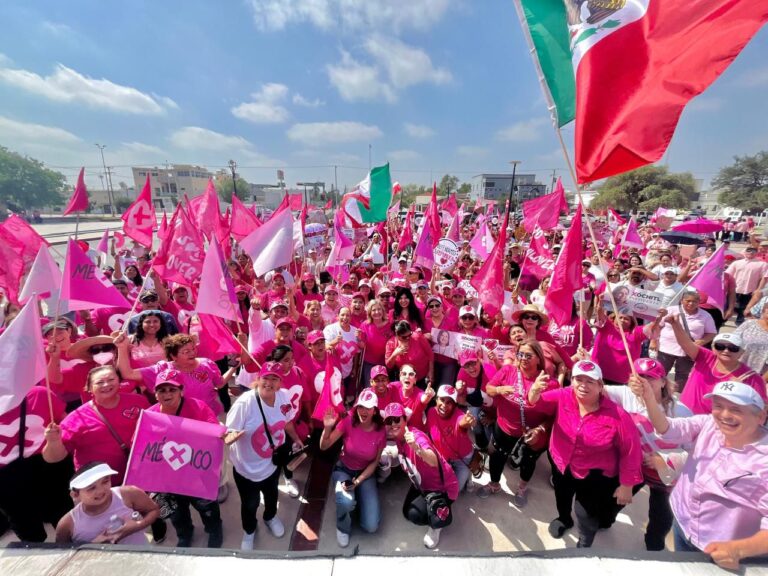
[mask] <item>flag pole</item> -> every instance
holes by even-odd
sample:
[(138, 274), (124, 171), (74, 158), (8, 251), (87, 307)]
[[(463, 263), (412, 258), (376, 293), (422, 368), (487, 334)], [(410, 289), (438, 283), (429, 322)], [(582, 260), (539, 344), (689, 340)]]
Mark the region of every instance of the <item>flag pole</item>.
[[(51, 421), (51, 423), (55, 421), (52, 397), (52, 391), (46, 364), (45, 381), (47, 395), (47, 399)], [(39, 306), (40, 304), (37, 298), (37, 294), (35, 291), (27, 305), (32, 305)], [(54, 333), (53, 337), (54, 347), (56, 344), (56, 325), (55, 322), (53, 331)], [(60, 302), (60, 296), (58, 300)], [(57, 309), (58, 307), (58, 301), (57, 303)]]
[(76, 220), (75, 237), (76, 242), (78, 238), (79, 228), (80, 218), (80, 214), (79, 210), (76, 214)]

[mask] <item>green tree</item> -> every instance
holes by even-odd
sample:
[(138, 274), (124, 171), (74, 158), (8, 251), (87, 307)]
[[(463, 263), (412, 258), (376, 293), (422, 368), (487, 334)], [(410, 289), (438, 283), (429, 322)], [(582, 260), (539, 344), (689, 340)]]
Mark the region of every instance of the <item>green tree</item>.
[(749, 211), (761, 211), (768, 206), (768, 152), (763, 151), (753, 156), (735, 157), (733, 165), (722, 168), (712, 182), (713, 188), (721, 190), (718, 196), (718, 200), (722, 205)]
[(46, 168), (43, 163), (35, 159), (23, 156), (0, 145), (0, 203), (16, 209), (22, 208), (27, 209), (62, 205), (66, 200), (66, 192), (68, 188), (65, 175)]
[(447, 197), (451, 193), (459, 189), (459, 178), (452, 175), (447, 174), (442, 177), (437, 187), (438, 195), (443, 197)]
[[(231, 178), (220, 178), (215, 181), (215, 186), (218, 194), (221, 200), (230, 203), (231, 201), (233, 190), (233, 182)], [(245, 200), (250, 197), (250, 184), (244, 179), (240, 177), (237, 177), (237, 197), (241, 200)]]
[(590, 204), (590, 208), (597, 209), (612, 208), (618, 210), (634, 211), (639, 210), (652, 211), (659, 207), (663, 207), (675, 209), (688, 209), (691, 201), (695, 198), (695, 185), (693, 176), (689, 173), (670, 173), (666, 167), (660, 166), (646, 166), (639, 169), (608, 178), (599, 190), (597, 195)]
[(468, 197), (471, 191), (471, 185), (472, 184), (464, 182), (466, 183), (461, 184), (458, 189), (456, 194), (460, 197)]
[(414, 203), (416, 197), (430, 194), (431, 190), (425, 186), (414, 184), (407, 184), (402, 186), (402, 190), (399, 196), (402, 207), (407, 207)]

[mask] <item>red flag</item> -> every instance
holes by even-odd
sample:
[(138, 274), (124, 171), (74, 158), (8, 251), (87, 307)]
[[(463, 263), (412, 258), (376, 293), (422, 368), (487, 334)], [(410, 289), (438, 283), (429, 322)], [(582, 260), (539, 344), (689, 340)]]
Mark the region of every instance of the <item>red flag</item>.
[(290, 203), (289, 194), (286, 192), (284, 195), (282, 200), (273, 213), (273, 215), (278, 212), (285, 208), (290, 210)]
[(41, 236), (22, 218), (15, 214), (11, 214), (2, 225), (14, 238), (24, 246), (21, 256), (26, 270), (32, 265), (42, 245), (47, 248), (51, 245)]
[(322, 386), (320, 395), (312, 414), (312, 418), (316, 420), (322, 421), (324, 415), (328, 408), (333, 408), (338, 414), (342, 414), (344, 411), (342, 389), (342, 375), (338, 364), (339, 364), (332, 351), (326, 351), (326, 357), (325, 370), (318, 373), (315, 377), (315, 385), (318, 389), (318, 384), (322, 381)]
[(571, 319), (574, 294), (582, 288), (582, 271), (581, 264), (583, 257), (582, 204), (579, 204), (566, 237), (563, 247), (555, 264), (545, 303), (545, 307), (552, 319), (559, 325), (564, 325)]
[(289, 200), (289, 208), (293, 211), (297, 211), (301, 209), (303, 204), (303, 197), (301, 193), (295, 193), (291, 194), (288, 194)]
[(537, 224), (532, 234), (530, 244), (526, 252), (525, 263), (525, 269), (540, 280), (552, 273), (554, 266), (554, 259), (543, 231)]
[(725, 243), (721, 245), (696, 273), (689, 283), (689, 285), (704, 293), (710, 301), (714, 302), (721, 311), (725, 311), (726, 301), (726, 297), (723, 280), (725, 268)]
[(398, 181), (394, 181), (392, 184), (392, 197), (394, 198), (395, 195), (401, 192), (402, 192), (402, 187)]
[(20, 242), (7, 230), (3, 227), (0, 227), (0, 287), (4, 288), (7, 296), (11, 302), (18, 303), (21, 280), (24, 272), (24, 262), (21, 255), (24, 250), (24, 245)]
[(231, 235), (239, 242), (262, 224), (253, 212), (246, 207), (239, 198), (233, 194), (232, 199), (232, 210), (230, 220), (230, 227)]
[(568, 205), (565, 196), (565, 191), (560, 178), (558, 178), (555, 188), (552, 193), (540, 197), (525, 201), (522, 204), (524, 216), (523, 225), (526, 231), (530, 233), (537, 224), (544, 230), (550, 230), (557, 226), (561, 212), (569, 213)]
[(607, 215), (608, 225), (610, 229), (614, 230), (620, 226), (626, 223), (626, 222), (616, 211), (609, 207)]
[(691, 99), (703, 92), (729, 65), (752, 37), (768, 19), (768, 2), (752, 0), (654, 0), (643, 2), (614, 2), (617, 6), (598, 18), (594, 8), (589, 18), (570, 29), (576, 80), (576, 111), (575, 150), (577, 175), (580, 183), (601, 179), (658, 161), (667, 149), (683, 109)]
[(483, 310), (488, 312), (493, 317), (499, 312), (504, 301), (505, 284), (503, 267), (506, 248), (507, 228), (509, 216), (508, 208), (505, 212), (504, 221), (499, 233), (499, 237), (490, 254), (480, 269), (469, 282), (477, 291), (481, 298)]
[(82, 212), (87, 210), (89, 206), (88, 194), (84, 182), (84, 166), (79, 174), (77, 183), (74, 192), (62, 214), (65, 216), (74, 212)]
[(203, 242), (196, 227), (190, 219), (180, 202), (173, 215), (169, 224), (168, 234), (161, 244), (153, 261), (153, 266), (163, 280), (190, 286), (201, 277), (204, 259)]
[(147, 173), (146, 180), (143, 188), (136, 200), (132, 203), (121, 217), (123, 221), (123, 229), (126, 235), (146, 247), (151, 248), (153, 241), (153, 231), (157, 226), (155, 210), (152, 203), (150, 174)]

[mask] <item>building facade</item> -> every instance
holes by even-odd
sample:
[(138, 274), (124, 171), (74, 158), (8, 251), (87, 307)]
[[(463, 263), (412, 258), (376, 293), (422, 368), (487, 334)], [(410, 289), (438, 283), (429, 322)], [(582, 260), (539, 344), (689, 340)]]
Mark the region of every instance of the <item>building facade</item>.
[(149, 173), (153, 200), (156, 209), (172, 211), (185, 194), (190, 199), (203, 194), (213, 174), (203, 167), (191, 165), (182, 165), (174, 164), (164, 168), (152, 167), (132, 167), (135, 190), (139, 191), (143, 189), (147, 175)]
[[(512, 180), (512, 173), (490, 173), (477, 175), (472, 178), (470, 197), (472, 201), (482, 200), (489, 201), (494, 201), (504, 200), (509, 197)], [(536, 181), (536, 174), (515, 174), (515, 191), (512, 197), (517, 203), (546, 194), (548, 190), (546, 185)]]

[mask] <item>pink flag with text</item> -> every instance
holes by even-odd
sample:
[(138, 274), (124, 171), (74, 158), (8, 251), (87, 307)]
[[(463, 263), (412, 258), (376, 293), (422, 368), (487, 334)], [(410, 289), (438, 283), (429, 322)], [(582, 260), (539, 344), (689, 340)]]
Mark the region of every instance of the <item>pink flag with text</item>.
[(254, 213), (245, 206), (239, 198), (233, 194), (232, 197), (232, 208), (230, 220), (230, 225), (231, 235), (239, 242), (262, 224)]
[(540, 280), (552, 274), (554, 266), (554, 259), (543, 231), (537, 224), (533, 230), (530, 243), (525, 256), (525, 269)]
[(224, 448), (222, 437), (227, 428), (221, 425), (145, 410), (140, 414), (125, 476), (124, 485), (134, 485), (148, 492), (164, 492), (211, 500), (217, 499), (219, 476), (223, 462)]
[(162, 241), (153, 262), (153, 267), (164, 280), (190, 286), (201, 277), (204, 260), (203, 242), (196, 228), (180, 202), (170, 221), (167, 237)]
[(4, 414), (19, 405), (32, 387), (45, 378), (47, 363), (43, 345), (43, 340), (40, 336), (40, 319), (37, 301), (33, 300), (23, 307), (15, 319), (0, 336), (0, 365), (3, 371), (0, 381), (0, 414)]
[(151, 248), (153, 240), (153, 231), (157, 226), (155, 210), (152, 203), (150, 173), (148, 171), (144, 186), (141, 192), (137, 198), (127, 209), (121, 217), (123, 224), (123, 229), (126, 235), (147, 248)]
[(509, 212), (507, 208), (498, 239), (489, 256), (475, 275), (471, 278), (470, 283), (477, 291), (481, 298), (482, 308), (493, 317), (499, 312), (504, 301), (505, 284), (503, 267), (506, 248), (507, 229)]
[(559, 325), (564, 325), (571, 319), (575, 292), (582, 290), (582, 271), (581, 264), (583, 257), (582, 205), (579, 204), (569, 229), (562, 249), (554, 267), (544, 306), (552, 319)]
[(242, 322), (243, 320), (239, 310), (232, 280), (230, 276), (220, 246), (215, 241), (208, 247), (203, 266), (200, 285), (195, 311), (209, 314), (235, 322)]
[(701, 267), (689, 282), (689, 286), (693, 287), (702, 292), (707, 296), (708, 300), (713, 302), (723, 312), (726, 306), (726, 296), (723, 279), (725, 268), (725, 255), (726, 245), (722, 244)]
[(87, 191), (84, 182), (84, 166), (80, 171), (76, 185), (73, 194), (70, 199), (62, 214), (65, 216), (75, 212), (82, 212), (88, 210), (89, 203)]
[(565, 190), (559, 177), (552, 193), (536, 198), (522, 202), (524, 216), (523, 221), (523, 226), (528, 233), (532, 232), (537, 223), (544, 230), (549, 230), (556, 227), (559, 221), (559, 217), (561, 212), (569, 213), (568, 205), (565, 196)]
[(41, 246), (30, 271), (26, 278), (19, 297), (20, 301), (23, 303), (30, 299), (35, 294), (40, 298), (46, 298), (50, 296), (52, 292), (61, 289), (62, 273), (59, 269), (46, 246)]
[(320, 394), (312, 414), (312, 419), (322, 421), (324, 414), (328, 408), (333, 408), (338, 414), (342, 414), (344, 410), (342, 388), (342, 376), (338, 360), (332, 351), (327, 351), (326, 355), (325, 370), (316, 374), (314, 383), (316, 389)]
[(94, 308), (113, 307), (130, 308), (130, 304), (82, 250), (74, 240), (70, 238), (68, 242), (68, 247), (62, 277), (62, 283), (60, 295), (61, 300), (67, 302), (69, 311), (74, 311)]

